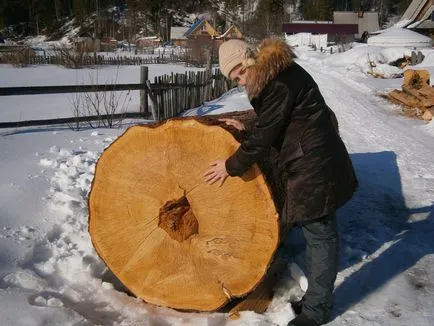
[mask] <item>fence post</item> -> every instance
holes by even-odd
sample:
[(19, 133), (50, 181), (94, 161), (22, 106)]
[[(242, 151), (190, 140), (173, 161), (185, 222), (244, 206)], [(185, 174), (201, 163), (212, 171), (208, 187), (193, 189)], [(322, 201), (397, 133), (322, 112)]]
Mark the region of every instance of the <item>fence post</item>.
[(206, 66), (206, 71), (207, 71), (211, 72), (212, 68), (212, 53), (211, 49), (208, 48), (206, 51), (206, 57), (207, 61)]
[[(140, 90), (140, 112), (147, 114), (149, 113), (148, 100), (148, 92), (146, 86), (145, 88)], [(146, 66), (141, 66), (140, 69), (140, 84), (145, 85), (148, 79), (148, 67)]]

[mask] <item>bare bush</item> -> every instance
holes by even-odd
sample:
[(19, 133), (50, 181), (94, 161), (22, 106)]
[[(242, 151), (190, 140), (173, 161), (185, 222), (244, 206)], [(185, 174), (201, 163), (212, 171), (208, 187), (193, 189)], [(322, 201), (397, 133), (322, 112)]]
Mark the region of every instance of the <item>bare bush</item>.
[[(75, 118), (77, 118), (76, 122), (69, 124), (70, 128), (74, 130), (79, 130), (85, 125), (89, 126), (92, 128), (104, 127), (109, 128), (119, 127), (123, 121), (118, 115), (126, 112), (131, 100), (130, 91), (115, 91), (111, 90), (111, 84), (106, 83), (102, 85), (98, 83), (98, 77), (96, 77), (96, 82), (94, 83), (95, 79), (91, 75), (90, 79), (93, 85), (95, 86), (93, 92), (75, 93), (72, 100), (72, 112)], [(99, 119), (92, 121), (91, 120), (83, 122), (79, 117), (89, 117), (94, 116)], [(116, 83), (118, 75), (116, 72), (116, 77), (112, 84)]]
[(31, 64), (33, 56), (34, 57), (35, 57), (35, 53), (33, 49), (29, 47), (25, 46), (21, 46), (13, 49), (12, 48), (10, 52), (5, 52), (1, 61), (5, 63), (10, 64), (16, 67), (25, 67)]
[(62, 65), (67, 68), (77, 69), (82, 68), (85, 64), (85, 57), (87, 56), (87, 52), (85, 49), (81, 48), (76, 49), (72, 46), (66, 45), (59, 46), (53, 46), (52, 50), (56, 55), (60, 57)]

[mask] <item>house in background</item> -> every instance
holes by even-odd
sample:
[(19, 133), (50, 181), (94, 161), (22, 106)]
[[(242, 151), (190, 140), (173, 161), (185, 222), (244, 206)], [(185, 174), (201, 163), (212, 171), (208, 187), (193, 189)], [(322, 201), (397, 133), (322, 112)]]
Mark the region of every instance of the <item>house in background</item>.
[(380, 30), (379, 21), (379, 17), (378, 12), (365, 12), (362, 10), (358, 12), (353, 12), (335, 11), (333, 14), (333, 22), (336, 24), (358, 24), (358, 31), (356, 34), (356, 38), (361, 38), (364, 34), (368, 33), (369, 34), (376, 31)]
[(196, 18), (191, 26), (184, 34), (184, 36), (188, 39), (194, 39), (203, 38), (212, 39), (219, 35), (219, 34), (211, 24), (206, 19)]
[(231, 25), (223, 34), (219, 34), (209, 21), (203, 18), (196, 18), (190, 27), (171, 27), (171, 44), (178, 46), (188, 46), (188, 44), (200, 42), (208, 44), (211, 43), (220, 43), (229, 39), (244, 39), (244, 37), (240, 30), (235, 25)]
[(334, 42), (342, 42), (344, 43), (354, 41), (359, 32), (358, 24), (352, 23), (345, 23), (339, 24), (329, 21), (293, 21), (292, 23), (283, 23), (283, 30), (286, 35), (286, 39), (291, 38), (291, 35), (299, 34), (304, 36), (300, 38), (295, 38), (297, 44), (290, 44), (293, 45), (314, 45), (317, 47), (323, 47), (327, 46), (327, 43)]
[[(289, 23), (283, 23), (283, 29), (287, 38), (303, 45), (314, 45), (317, 47), (324, 47), (329, 43), (346, 43), (358, 40), (366, 42), (368, 35), (380, 29), (378, 12), (365, 12), (362, 10), (358, 12), (346, 11), (335, 11), (333, 14), (333, 21), (325, 21), (321, 22), (315, 21), (296, 21)], [(302, 33), (295, 38), (290, 35)]]
[(186, 38), (185, 33), (191, 28), (189, 27), (171, 27), (171, 43), (176, 46), (185, 46), (187, 41), (187, 36)]
[(196, 18), (190, 27), (171, 27), (171, 44), (178, 46), (188, 46), (188, 44), (195, 40), (202, 42), (207, 42), (212, 39), (218, 36), (218, 32), (214, 28), (206, 19)]
[(215, 39), (219, 34), (211, 24), (204, 18), (196, 18), (193, 23), (190, 27), (184, 34), (187, 39), (186, 46), (189, 51), (189, 57), (190, 63), (195, 64), (199, 64), (204, 63), (210, 60), (209, 58), (214, 56), (214, 53), (216, 53), (216, 44)]
[(104, 52), (112, 52), (116, 51), (118, 42), (115, 38), (107, 36), (102, 36), (100, 42), (100, 50)]
[(434, 0), (413, 0), (403, 15), (401, 19), (397, 24), (400, 27), (405, 27), (412, 30), (430, 37), (434, 40)]
[(136, 45), (137, 49), (152, 48), (158, 47), (162, 45), (162, 41), (160, 37), (156, 36), (149, 36), (147, 37), (139, 37), (136, 41)]
[(75, 48), (78, 52), (86, 52), (84, 53), (91, 52), (100, 51), (100, 45), (101, 43), (100, 39), (96, 39), (91, 36), (91, 33), (87, 32), (82, 32), (84, 33), (79, 34), (79, 36), (74, 38), (72, 42)]
[(223, 34), (219, 34), (218, 32), (206, 18), (196, 18), (190, 27), (172, 27), (171, 32), (171, 43), (178, 46), (185, 46), (189, 51), (189, 56), (191, 63), (202, 63), (210, 60), (215, 61), (218, 47), (221, 43), (229, 39), (244, 39), (243, 35), (239, 29), (235, 25), (231, 25)]
[(243, 35), (240, 31), (235, 25), (231, 25), (226, 32), (214, 38), (217, 40), (225, 41), (231, 39), (244, 39), (244, 37)]

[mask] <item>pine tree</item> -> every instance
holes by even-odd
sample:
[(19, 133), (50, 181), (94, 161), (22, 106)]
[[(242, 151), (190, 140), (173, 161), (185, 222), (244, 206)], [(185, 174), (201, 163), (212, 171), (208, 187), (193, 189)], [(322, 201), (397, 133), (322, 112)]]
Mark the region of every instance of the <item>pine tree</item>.
[(331, 19), (332, 14), (332, 10), (329, 6), (328, 0), (308, 0), (304, 5), (302, 11), (303, 9), (303, 14), (305, 19), (308, 20), (322, 21)]
[(400, 0), (397, 5), (397, 14), (401, 15), (404, 14), (404, 13), (410, 4), (411, 4), (412, 0)]
[(366, 9), (364, 8), (363, 8), (362, 1), (360, 0), (351, 0), (351, 7), (354, 12), (358, 12), (358, 11), (363, 9), (364, 10)]
[(260, 0), (256, 9), (254, 17), (246, 24), (245, 34), (260, 39), (272, 35), (277, 35), (281, 33), (284, 16), (284, 1), (280, 0)]

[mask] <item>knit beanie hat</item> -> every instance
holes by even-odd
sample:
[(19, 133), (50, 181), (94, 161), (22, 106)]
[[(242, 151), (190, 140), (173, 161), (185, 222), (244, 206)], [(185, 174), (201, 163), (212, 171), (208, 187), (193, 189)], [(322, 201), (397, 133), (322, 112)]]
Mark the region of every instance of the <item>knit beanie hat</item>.
[(254, 56), (254, 52), (248, 43), (244, 41), (237, 39), (232, 39), (222, 43), (219, 48), (219, 63), (220, 69), (224, 76), (228, 78), (231, 71), (237, 66), (241, 64), (246, 68), (251, 66), (255, 64)]

